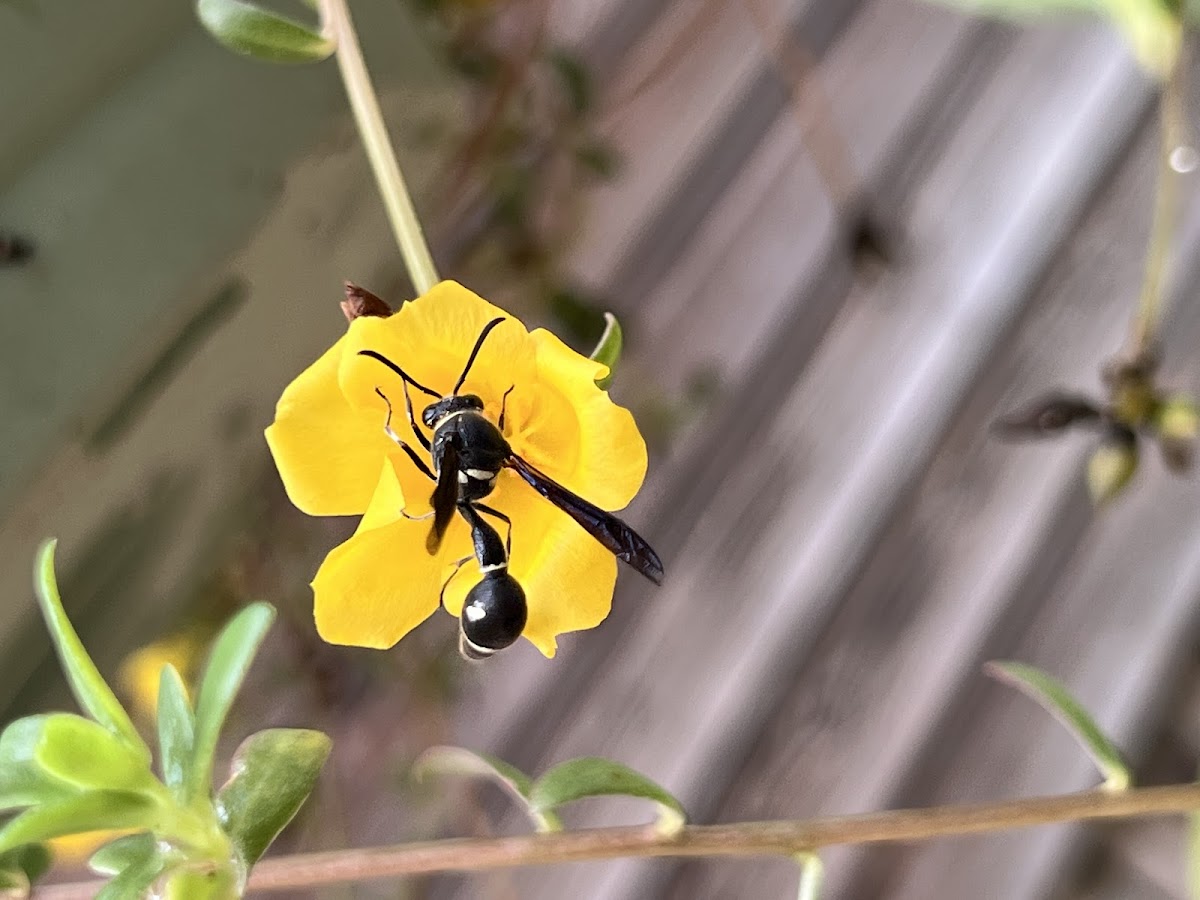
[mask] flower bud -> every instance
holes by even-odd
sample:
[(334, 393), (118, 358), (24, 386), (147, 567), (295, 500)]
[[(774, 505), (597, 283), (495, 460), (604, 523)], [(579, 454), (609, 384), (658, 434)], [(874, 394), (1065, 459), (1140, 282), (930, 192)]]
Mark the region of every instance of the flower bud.
[(345, 282), (345, 300), (340, 303), (341, 308), (347, 320), (352, 321), (357, 318), (365, 316), (371, 316), (385, 318), (392, 315), (392, 310), (385, 301), (371, 292), (351, 282)]
[(1184, 395), (1176, 395), (1163, 402), (1157, 412), (1154, 423), (1158, 433), (1164, 460), (1171, 470), (1177, 472), (1184, 472), (1191, 468), (1196, 437), (1200, 430), (1200, 414), (1191, 398)]
[(1101, 445), (1094, 451), (1088, 463), (1087, 478), (1089, 492), (1095, 505), (1103, 505), (1115, 498), (1127, 485), (1137, 470), (1138, 454), (1135, 434), (1128, 427), (1118, 425), (1111, 428)]

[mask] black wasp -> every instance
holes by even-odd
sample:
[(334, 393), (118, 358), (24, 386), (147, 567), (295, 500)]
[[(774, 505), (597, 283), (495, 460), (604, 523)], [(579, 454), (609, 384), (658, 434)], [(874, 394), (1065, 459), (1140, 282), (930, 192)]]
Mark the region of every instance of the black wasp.
[[(505, 514), (481, 502), (492, 492), (501, 469), (510, 468), (539, 493), (570, 516), (607, 549), (658, 585), (664, 573), (661, 561), (649, 544), (623, 521), (571, 492), (515, 453), (503, 435), (506, 400), (513, 387), (505, 392), (497, 424), (485, 416), (483, 400), (477, 395), (459, 393), (489, 333), (505, 319), (501, 317), (488, 322), (480, 334), (452, 391), (444, 396), (414, 380), (396, 364), (372, 349), (358, 352), (380, 362), (401, 377), (407, 416), (418, 442), (431, 454), (432, 467), (391, 428), (391, 402), (377, 386), (376, 391), (389, 407), (385, 431), (435, 485), (431, 499), (433, 522), (426, 542), (429, 553), (436, 553), (456, 509), (471, 529), (475, 555), (483, 578), (468, 592), (460, 620), (460, 651), (469, 658), (482, 659), (514, 643), (526, 625), (527, 611), (524, 590), (507, 571), (513, 523)], [(437, 399), (422, 410), (421, 421), (433, 436), (427, 438), (415, 418), (408, 386)], [(506, 524), (508, 532), (505, 542), (482, 515)]]

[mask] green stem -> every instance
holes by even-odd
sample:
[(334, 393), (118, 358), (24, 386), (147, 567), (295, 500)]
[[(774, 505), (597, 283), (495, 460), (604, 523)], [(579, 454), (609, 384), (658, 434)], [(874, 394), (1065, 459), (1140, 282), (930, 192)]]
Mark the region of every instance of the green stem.
[(1185, 54), (1182, 43), (1162, 91), (1160, 102), (1161, 141), (1156, 195), (1144, 276), (1138, 309), (1132, 328), (1132, 355), (1137, 359), (1153, 348), (1161, 317), (1162, 291), (1168, 253), (1175, 222), (1178, 197), (1178, 174), (1171, 163), (1172, 152), (1186, 141), (1184, 101)]
[[(596, 829), (488, 839), (448, 839), (402, 845), (315, 853), (265, 860), (255, 867), (249, 879), (249, 891), (292, 891), (313, 886), (454, 871), (472, 871), (630, 857), (736, 857), (775, 856), (795, 858), (831, 845), (918, 841), (1066, 822), (1179, 814), (1200, 810), (1200, 783), (1113, 791), (1103, 788), (1072, 794), (1028, 799), (999, 804), (912, 809), (799, 821), (749, 822), (710, 826), (688, 826), (668, 836), (650, 826)], [(39, 888), (38, 900), (78, 900), (95, 895), (99, 883), (89, 882)]]
[(424, 294), (440, 280), (388, 134), (347, 5), (345, 0), (319, 0), (324, 32), (337, 43), (336, 58), (353, 114), (401, 253), (413, 284), (419, 294)]

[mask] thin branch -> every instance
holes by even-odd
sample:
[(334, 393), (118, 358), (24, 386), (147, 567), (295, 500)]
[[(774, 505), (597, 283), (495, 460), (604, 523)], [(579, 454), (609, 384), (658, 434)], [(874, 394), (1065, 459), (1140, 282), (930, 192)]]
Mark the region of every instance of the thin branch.
[[(386, 847), (316, 853), (265, 860), (253, 869), (249, 884), (250, 892), (291, 890), (320, 885), (454, 871), (471, 871), (628, 857), (793, 856), (832, 845), (916, 841), (1066, 822), (1178, 814), (1200, 809), (1200, 783), (1115, 791), (1100, 789), (1061, 796), (1043, 797), (1000, 804), (913, 809), (802, 821), (756, 822), (710, 826), (689, 826), (672, 836), (662, 836), (651, 826), (600, 829), (492, 839), (450, 839)], [(94, 896), (100, 885), (99, 881), (42, 888), (35, 893), (39, 900), (80, 900)]]
[(321, 0), (320, 7), (324, 31), (336, 42), (336, 58), (353, 114), (401, 253), (413, 284), (419, 294), (424, 294), (440, 280), (387, 131), (348, 8), (345, 0)]
[(1157, 187), (1143, 283), (1131, 337), (1133, 358), (1140, 358), (1153, 348), (1161, 316), (1161, 304), (1164, 276), (1177, 212), (1179, 175), (1172, 163), (1172, 152), (1186, 142), (1186, 121), (1184, 95), (1184, 84), (1186, 73), (1186, 54), (1182, 42), (1162, 91), (1160, 102), (1160, 127), (1161, 131)]
[(839, 211), (850, 209), (862, 201), (865, 192), (861, 176), (853, 166), (854, 155), (839, 127), (836, 111), (821, 83), (818, 61), (811, 52), (796, 36), (789, 21), (774, 22), (760, 0), (742, 0), (742, 6), (748, 13), (779, 78), (785, 83), (791, 95), (791, 110), (812, 163)]

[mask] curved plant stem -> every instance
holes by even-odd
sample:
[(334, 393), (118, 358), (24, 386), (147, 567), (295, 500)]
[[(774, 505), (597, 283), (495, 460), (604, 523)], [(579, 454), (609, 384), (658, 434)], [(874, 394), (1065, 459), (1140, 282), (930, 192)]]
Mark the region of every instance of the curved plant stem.
[[(831, 845), (922, 841), (940, 837), (972, 834), (1065, 822), (1186, 813), (1200, 808), (1200, 783), (1114, 791), (1104, 789), (990, 805), (934, 807), (800, 821), (755, 822), (710, 826), (688, 826), (672, 836), (663, 836), (652, 826), (597, 829), (492, 839), (450, 839), (386, 847), (316, 853), (266, 860), (254, 868), (249, 881), (249, 892), (293, 890), (311, 886), (452, 871), (467, 871), (627, 857), (795, 856)], [(90, 882), (38, 889), (38, 900), (72, 900), (94, 896), (100, 883)]]
[(336, 58), (354, 117), (392, 227), (411, 280), (418, 293), (423, 295), (440, 280), (388, 134), (347, 5), (345, 0), (319, 0), (324, 32), (336, 42)]
[(1185, 54), (1182, 44), (1162, 91), (1160, 102), (1160, 121), (1161, 141), (1156, 195), (1144, 276), (1138, 309), (1132, 328), (1132, 354), (1136, 359), (1152, 349), (1160, 322), (1163, 284), (1168, 254), (1175, 223), (1178, 197), (1178, 174), (1171, 162), (1172, 152), (1187, 141), (1184, 96), (1184, 80), (1186, 72)]

